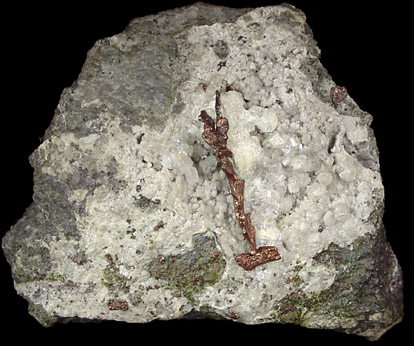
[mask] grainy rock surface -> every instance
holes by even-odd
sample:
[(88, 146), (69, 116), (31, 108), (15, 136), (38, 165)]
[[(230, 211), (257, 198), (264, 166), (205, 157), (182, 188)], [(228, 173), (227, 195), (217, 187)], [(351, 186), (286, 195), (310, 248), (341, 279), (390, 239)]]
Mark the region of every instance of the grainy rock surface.
[[(3, 239), (3, 249), (11, 266), (16, 290), (30, 302), (29, 312), (44, 326), (68, 320), (115, 320), (141, 323), (153, 320), (198, 317), (232, 319), (245, 324), (274, 323), (296, 323), (307, 327), (332, 329), (376, 339), (402, 318), (402, 288), (401, 269), (386, 239), (382, 222), (384, 191), (379, 170), (378, 151), (370, 124), (372, 117), (357, 106), (345, 89), (336, 85), (319, 62), (319, 52), (303, 13), (288, 5), (250, 9), (232, 9), (199, 4), (133, 20), (123, 33), (98, 41), (90, 51), (77, 81), (63, 92), (52, 123), (46, 132), (43, 142), (30, 158), (34, 171), (34, 201)], [(210, 148), (201, 137), (203, 125), (198, 119), (201, 109), (213, 116), (217, 89), (221, 94), (223, 115), (229, 120), (228, 144), (237, 173), (245, 182), (245, 209), (250, 212), (258, 246), (269, 245), (278, 247), (282, 260), (265, 264), (248, 273), (236, 264), (235, 257), (249, 249), (234, 216), (229, 184)]]

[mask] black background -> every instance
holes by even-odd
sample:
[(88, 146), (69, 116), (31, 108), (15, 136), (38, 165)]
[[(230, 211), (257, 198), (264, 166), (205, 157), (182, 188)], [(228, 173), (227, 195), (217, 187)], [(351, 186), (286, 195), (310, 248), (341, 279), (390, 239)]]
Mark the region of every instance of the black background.
[[(406, 315), (403, 322), (391, 329), (376, 344), (387, 345), (407, 335), (411, 318), (410, 247), (412, 203), (411, 135), (412, 113), (409, 109), (414, 98), (411, 94), (412, 62), (411, 44), (413, 44), (409, 2), (354, 1), (287, 1), (305, 12), (307, 21), (322, 52), (321, 62), (337, 84), (346, 87), (350, 95), (362, 109), (373, 115), (373, 127), (380, 153), (381, 171), (386, 194), (384, 221), (388, 237), (404, 271)], [(168, 3), (154, 0), (147, 3), (118, 1), (97, 3), (89, 2), (62, 2), (43, 4), (18, 2), (2, 10), (2, 85), (1, 137), (2, 214), (0, 221), (1, 236), (19, 219), (31, 201), (33, 172), (27, 158), (37, 147), (52, 118), (62, 91), (76, 80), (89, 50), (97, 40), (120, 33), (133, 18), (193, 3), (193, 1), (172, 1)], [(229, 321), (194, 320), (190, 321), (157, 321), (142, 325), (113, 322), (59, 325), (45, 329), (27, 314), (27, 302), (15, 293), (8, 264), (0, 253), (1, 275), (1, 303), (3, 320), (0, 325), (2, 332), (19, 327), (21, 337), (30, 336), (34, 342), (65, 341), (83, 344), (87, 341), (124, 343), (129, 342), (158, 344), (166, 342), (224, 344), (249, 343), (272, 344), (346, 342), (358, 344), (371, 344), (363, 338), (329, 331), (312, 330), (290, 325), (268, 325), (248, 326)], [(209, 1), (209, 3), (240, 8), (280, 4), (280, 1)]]

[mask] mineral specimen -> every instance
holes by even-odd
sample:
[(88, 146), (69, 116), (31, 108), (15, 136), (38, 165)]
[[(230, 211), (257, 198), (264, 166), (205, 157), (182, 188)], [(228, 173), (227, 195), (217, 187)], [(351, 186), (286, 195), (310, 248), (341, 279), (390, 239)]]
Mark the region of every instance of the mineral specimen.
[[(10, 265), (17, 292), (29, 301), (29, 312), (44, 326), (71, 320), (114, 320), (142, 323), (158, 319), (174, 319), (201, 316), (236, 320), (244, 324), (293, 323), (307, 327), (332, 329), (376, 339), (402, 319), (402, 288), (401, 269), (386, 239), (382, 221), (384, 193), (379, 167), (377, 146), (370, 124), (372, 117), (357, 106), (344, 87), (337, 86), (319, 62), (319, 50), (302, 12), (288, 5), (246, 9), (233, 9), (197, 3), (191, 6), (136, 19), (120, 34), (98, 41), (90, 51), (77, 81), (63, 92), (52, 123), (47, 130), (42, 143), (29, 158), (34, 170), (34, 201), (3, 239), (3, 249)], [(198, 119), (202, 110), (228, 119), (227, 145), (236, 173), (244, 182), (245, 209), (255, 227), (256, 245), (277, 247), (281, 258), (246, 271), (236, 263), (236, 256), (248, 250), (239, 228), (228, 181), (211, 149), (202, 137), (203, 125)], [(216, 90), (221, 94), (221, 108), (216, 108)]]

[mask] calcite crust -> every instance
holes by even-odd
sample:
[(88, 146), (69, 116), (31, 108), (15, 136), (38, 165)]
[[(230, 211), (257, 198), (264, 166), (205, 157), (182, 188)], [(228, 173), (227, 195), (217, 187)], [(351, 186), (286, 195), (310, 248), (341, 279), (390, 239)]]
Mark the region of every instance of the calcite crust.
[[(76, 83), (63, 91), (55, 116), (40, 145), (29, 159), (35, 173), (33, 202), (22, 217), (3, 238), (2, 246), (12, 270), (16, 291), (30, 302), (29, 312), (44, 326), (67, 320), (114, 320), (143, 323), (158, 319), (186, 318), (193, 315), (229, 319), (248, 324), (271, 323), (293, 323), (312, 328), (334, 329), (375, 340), (402, 318), (402, 287), (401, 268), (386, 239), (382, 221), (384, 193), (375, 138), (370, 125), (372, 117), (358, 107), (343, 87), (337, 86), (319, 62), (319, 50), (302, 12), (287, 4), (253, 9), (232, 9), (198, 3), (194, 5), (133, 20), (123, 33), (98, 41), (90, 51)], [(247, 271), (236, 264), (236, 256), (249, 250), (235, 218), (228, 182), (211, 150), (202, 138), (203, 126), (198, 119), (200, 111), (215, 114), (215, 94), (221, 93), (222, 111), (229, 123), (228, 145), (237, 174), (245, 181), (245, 206), (256, 229), (257, 246), (276, 246), (282, 258)]]

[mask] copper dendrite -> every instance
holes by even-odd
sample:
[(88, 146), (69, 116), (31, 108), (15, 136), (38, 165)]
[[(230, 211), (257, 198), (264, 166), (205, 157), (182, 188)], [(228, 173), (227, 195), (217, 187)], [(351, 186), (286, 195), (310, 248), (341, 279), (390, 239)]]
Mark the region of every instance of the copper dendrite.
[(222, 116), (221, 111), (221, 105), (220, 93), (216, 90), (216, 100), (215, 104), (216, 122), (209, 116), (205, 110), (201, 111), (198, 119), (204, 123), (204, 129), (202, 136), (208, 145), (211, 146), (214, 155), (220, 160), (221, 168), (228, 179), (233, 200), (235, 215), (236, 219), (242, 230), (244, 237), (248, 241), (250, 248), (250, 253), (243, 253), (236, 257), (236, 262), (244, 269), (250, 271), (262, 264), (278, 260), (281, 258), (276, 247), (272, 246), (265, 246), (256, 248), (255, 237), (256, 230), (251, 223), (250, 214), (244, 212), (244, 185), (245, 181), (239, 178), (234, 171), (232, 160), (232, 153), (227, 147), (227, 133), (229, 129), (229, 124), (227, 119)]

